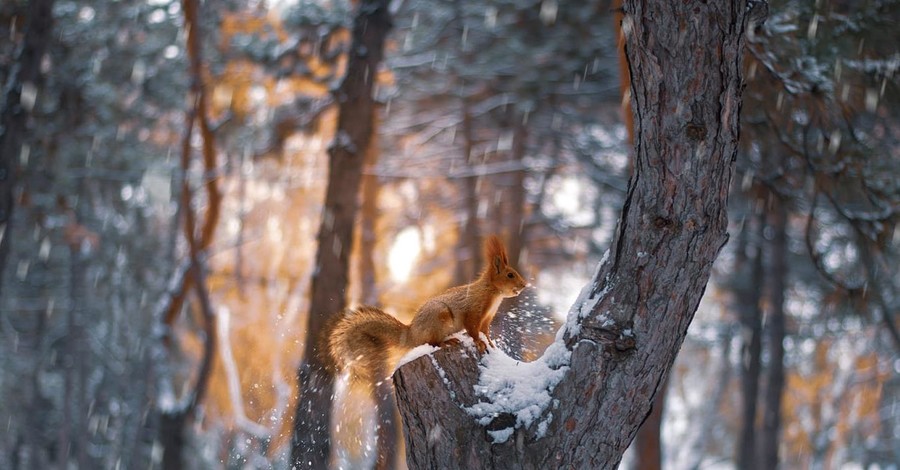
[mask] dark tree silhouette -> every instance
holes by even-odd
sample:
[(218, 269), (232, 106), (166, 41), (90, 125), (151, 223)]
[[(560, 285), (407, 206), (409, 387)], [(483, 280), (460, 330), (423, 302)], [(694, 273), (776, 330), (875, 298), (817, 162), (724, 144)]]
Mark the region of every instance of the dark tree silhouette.
[(23, 41), (19, 49), (15, 63), (11, 70), (3, 107), (0, 111), (0, 289), (2, 289), (3, 275), (11, 244), (10, 227), (14, 205), (17, 168), (31, 113), (41, 76), (41, 62), (52, 38), (53, 16), (52, 11), (54, 0), (33, 0), (28, 3), (26, 23)]

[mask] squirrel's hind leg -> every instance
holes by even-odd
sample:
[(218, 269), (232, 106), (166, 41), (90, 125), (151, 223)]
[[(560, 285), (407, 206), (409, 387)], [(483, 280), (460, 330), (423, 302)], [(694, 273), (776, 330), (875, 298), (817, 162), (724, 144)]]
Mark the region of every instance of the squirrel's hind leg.
[(447, 304), (443, 302), (429, 302), (423, 306), (413, 321), (413, 330), (418, 333), (415, 346), (426, 343), (436, 347), (439, 347), (450, 342), (444, 340), (448, 335), (454, 332), (454, 320), (452, 312)]

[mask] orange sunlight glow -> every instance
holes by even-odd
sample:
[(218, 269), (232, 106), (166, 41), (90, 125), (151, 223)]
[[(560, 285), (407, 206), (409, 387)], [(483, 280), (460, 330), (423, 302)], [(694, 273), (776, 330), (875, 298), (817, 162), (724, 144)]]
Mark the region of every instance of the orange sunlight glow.
[(410, 277), (414, 265), (422, 249), (422, 244), (418, 230), (413, 227), (407, 227), (399, 232), (399, 234), (395, 237), (388, 254), (388, 266), (391, 278), (394, 281), (400, 283), (406, 282)]

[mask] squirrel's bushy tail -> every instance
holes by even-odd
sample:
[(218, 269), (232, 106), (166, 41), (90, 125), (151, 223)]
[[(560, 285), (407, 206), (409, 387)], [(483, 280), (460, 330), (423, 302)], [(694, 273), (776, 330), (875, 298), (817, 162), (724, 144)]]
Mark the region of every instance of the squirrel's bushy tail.
[(372, 385), (384, 379), (388, 374), (388, 364), (393, 348), (406, 348), (409, 327), (379, 308), (368, 306), (362, 306), (354, 310), (345, 310), (333, 328), (328, 339), (330, 353), (340, 371), (349, 371), (352, 381)]

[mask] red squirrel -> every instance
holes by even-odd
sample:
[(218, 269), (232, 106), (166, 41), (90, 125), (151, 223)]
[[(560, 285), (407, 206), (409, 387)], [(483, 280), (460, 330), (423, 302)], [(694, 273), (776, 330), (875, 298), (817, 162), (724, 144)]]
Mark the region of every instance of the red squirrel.
[[(410, 324), (406, 325), (377, 307), (362, 306), (354, 310), (347, 310), (334, 326), (328, 338), (328, 348), (339, 370), (349, 370), (351, 375), (373, 383), (382, 378), (374, 376), (384, 369), (392, 353), (404, 353), (413, 348), (426, 343), (436, 346), (457, 341), (446, 337), (464, 329), (474, 341), (478, 352), (483, 353), (489, 345), (494, 346), (490, 333), (490, 326), (502, 299), (518, 296), (527, 285), (526, 281), (509, 263), (505, 247), (495, 235), (485, 240), (485, 258), (487, 263), (479, 277), (471, 283), (451, 288), (427, 301), (418, 308)], [(484, 333), (487, 343), (481, 339), (480, 333)]]

